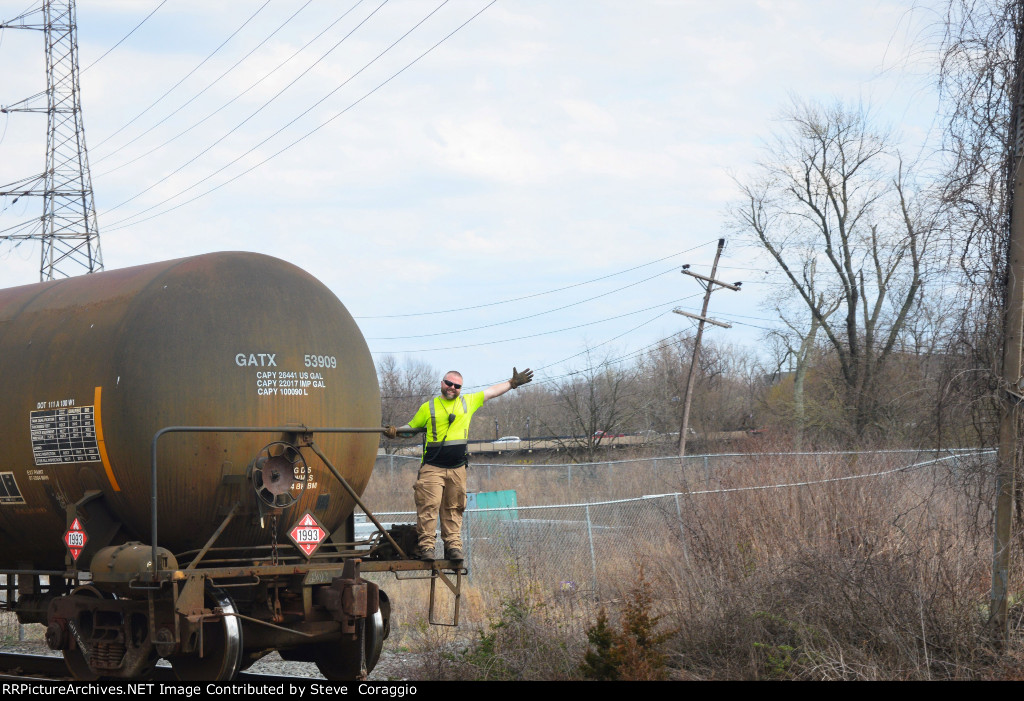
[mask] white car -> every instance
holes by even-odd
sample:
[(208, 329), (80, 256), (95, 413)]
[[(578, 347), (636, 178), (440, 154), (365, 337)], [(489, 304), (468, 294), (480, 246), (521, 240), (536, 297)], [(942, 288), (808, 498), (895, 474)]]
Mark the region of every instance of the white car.
[(492, 442), (495, 444), (518, 443), (521, 439), (517, 436), (504, 436)]

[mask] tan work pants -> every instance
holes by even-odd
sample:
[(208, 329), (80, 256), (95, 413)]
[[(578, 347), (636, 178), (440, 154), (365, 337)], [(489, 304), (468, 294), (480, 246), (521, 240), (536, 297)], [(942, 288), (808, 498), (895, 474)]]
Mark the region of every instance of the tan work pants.
[(420, 467), (417, 480), (414, 486), (414, 498), (417, 510), (417, 523), (418, 547), (430, 551), (435, 547), (437, 518), (440, 512), (442, 539), (447, 549), (462, 548), (461, 533), (463, 515), (466, 505), (466, 467), (448, 468), (425, 464)]

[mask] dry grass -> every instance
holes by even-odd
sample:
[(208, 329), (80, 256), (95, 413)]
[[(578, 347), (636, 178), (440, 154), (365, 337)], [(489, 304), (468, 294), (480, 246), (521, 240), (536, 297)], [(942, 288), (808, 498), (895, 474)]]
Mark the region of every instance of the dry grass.
[[(674, 643), (679, 665), (708, 678), (907, 679), (954, 679), (984, 676), (993, 658), (983, 622), (989, 582), (989, 505), (978, 503), (978, 485), (988, 480), (981, 469), (956, 474), (945, 468), (929, 468), (862, 479), (692, 497), (684, 519), (688, 557), (686, 563), (663, 563), (660, 572), (669, 589), (682, 594), (676, 600), (674, 617), (681, 629)], [(788, 484), (884, 472), (906, 464), (906, 457), (880, 456), (831, 456), (800, 464), (789, 458), (752, 457), (747, 468), (722, 478), (723, 485)]]
[(12, 612), (6, 611), (0, 612), (0, 644), (5, 644), (24, 640), (39, 641), (44, 638), (45, 630), (45, 626), (38, 624), (19, 625), (16, 615)]
[[(541, 505), (628, 498), (674, 490), (680, 487), (682, 473), (691, 485), (705, 484), (707, 475), (730, 469), (738, 461), (736, 457), (687, 458), (685, 472), (676, 459), (653, 459), (623, 450), (611, 453), (614, 463), (566, 464), (564, 454), (514, 454), (494, 458), (494, 462), (475, 461), (470, 466), (467, 478), (469, 492), (515, 490), (520, 504)], [(364, 502), (381, 512), (413, 510), (412, 491), (419, 465), (418, 461), (404, 457), (381, 457), (363, 496)], [(555, 464), (546, 464), (545, 458)]]
[[(807, 457), (752, 455), (718, 462), (707, 474), (699, 463), (682, 470), (672, 461), (596, 468), (590, 476), (577, 466), (571, 488), (565, 468), (492, 469), (490, 480), (479, 463), (472, 468), (479, 489), (516, 489), (519, 504), (580, 502), (680, 490), (682, 519), (664, 513), (661, 524), (636, 522), (631, 550), (602, 553), (597, 592), (557, 590), (543, 559), (507, 557), (475, 572), (463, 602), (464, 625), (459, 629), (434, 629), (418, 618), (397, 624), (399, 644), (419, 653), (420, 667), (409, 674), (418, 678), (578, 679), (589, 628), (596, 623), (598, 606), (604, 605), (612, 622), (635, 589), (641, 563), (653, 588), (652, 612), (672, 635), (662, 648), (674, 678), (721, 679), (986, 679), (1021, 678), (1017, 662), (1024, 654), (1016, 636), (1008, 648), (997, 653), (986, 626), (991, 556), (991, 480), (982, 463), (958, 468), (930, 467), (840, 482), (838, 478), (879, 473), (909, 464), (911, 456), (877, 455)], [(388, 509), (410, 510), (414, 469), (402, 469), (371, 483), (369, 503), (389, 502)], [(416, 592), (388, 587), (398, 611), (426, 611), (426, 584)], [(711, 493), (705, 491), (798, 483), (809, 485)], [(1018, 564), (1010, 582), (1024, 581)], [(1015, 631), (1022, 612), (1013, 607)]]

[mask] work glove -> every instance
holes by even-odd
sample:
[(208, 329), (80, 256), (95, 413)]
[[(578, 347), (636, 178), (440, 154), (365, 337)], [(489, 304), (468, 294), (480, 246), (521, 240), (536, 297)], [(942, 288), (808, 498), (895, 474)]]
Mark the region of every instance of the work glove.
[(392, 425), (388, 425), (384, 427), (383, 433), (388, 439), (393, 439), (397, 438), (398, 433), (396, 427)]
[(521, 372), (518, 372), (514, 366), (512, 378), (509, 381), (512, 390), (524, 384), (531, 382), (533, 378), (533, 371), (528, 368)]

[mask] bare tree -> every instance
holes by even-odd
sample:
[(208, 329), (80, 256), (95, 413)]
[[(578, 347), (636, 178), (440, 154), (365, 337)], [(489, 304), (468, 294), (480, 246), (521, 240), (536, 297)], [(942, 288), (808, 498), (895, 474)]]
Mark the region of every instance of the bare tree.
[[(400, 426), (409, 421), (421, 405), (436, 393), (441, 375), (436, 369), (421, 361), (417, 361), (407, 358), (402, 364), (393, 354), (386, 354), (378, 361), (377, 370), (382, 402), (382, 423)], [(402, 445), (394, 441), (385, 441), (384, 446), (390, 453)]]
[(1014, 502), (1018, 515), (1024, 507), (1024, 495), (1017, 480), (1022, 415), (1009, 393), (1016, 394), (1021, 370), (1021, 319), (1020, 315), (1022, 222), (1024, 205), (1021, 201), (1022, 126), (1024, 97), (1024, 9), (1020, 2), (949, 1), (942, 80), (952, 106), (947, 142), (954, 156), (948, 193), (965, 231), (972, 234), (970, 242), (963, 247), (967, 270), (979, 264), (983, 293), (964, 318), (981, 322), (985, 332), (981, 337), (964, 332), (963, 339), (977, 342), (978, 360), (985, 363), (991, 390), (987, 404), (989, 416), (999, 419), (995, 524), (990, 621), (1003, 644), (1009, 641), (1008, 590), (1010, 546), (1020, 539), (1012, 537)]
[(807, 422), (805, 406), (805, 387), (807, 375), (809, 370), (818, 330), (820, 325), (812, 315), (809, 327), (806, 331), (787, 319), (780, 313), (781, 318), (787, 330), (772, 331), (770, 335), (773, 340), (781, 345), (784, 350), (780, 360), (779, 371), (784, 361), (789, 360), (793, 369), (793, 390), (792, 394), (794, 442), (794, 449), (801, 450), (803, 446), (803, 438)]
[(864, 112), (838, 104), (828, 107), (796, 103), (785, 116), (788, 130), (779, 137), (755, 178), (740, 184), (743, 200), (732, 210), (737, 228), (752, 235), (775, 262), (820, 329), (837, 362), (845, 394), (844, 401), (853, 414), (847, 420), (853, 436), (861, 436), (874, 424), (880, 374), (896, 347), (908, 313), (919, 296), (928, 275), (932, 243), (937, 227), (939, 209), (927, 195), (914, 187), (912, 173), (886, 134), (874, 129)]
[(621, 368), (609, 362), (609, 356), (597, 361), (587, 349), (585, 353), (586, 364), (582, 369), (573, 372), (565, 379), (553, 383), (552, 391), (562, 409), (563, 420), (567, 423), (575, 445), (583, 448), (588, 459), (592, 459), (607, 434), (616, 433), (635, 413), (635, 404), (629, 401), (638, 374), (636, 368)]
[[(637, 359), (637, 368), (639, 375), (636, 392), (638, 428), (667, 435), (678, 429), (682, 410), (682, 399), (687, 375), (689, 354), (685, 349), (692, 348), (693, 337), (679, 332), (672, 337), (664, 340)], [(698, 387), (697, 398), (699, 403), (701, 395)]]
[(968, 285), (961, 285), (957, 326), (949, 354), (965, 359), (960, 371), (951, 375), (948, 396), (960, 399), (963, 414), (971, 417), (981, 444), (995, 443), (1001, 396), (992, 390), (1000, 383), (1010, 207), (1011, 156), (1019, 138), (1012, 127), (1018, 45), (1022, 27), (1022, 4), (1011, 0), (948, 0), (944, 27), (940, 81), (947, 117), (943, 148), (949, 164), (944, 195), (952, 215), (950, 249), (957, 258)]
[[(808, 314), (808, 309), (790, 287), (782, 293), (768, 298), (765, 305), (778, 316), (785, 328), (770, 330), (767, 335), (771, 342), (781, 347), (777, 372), (781, 371), (782, 365), (789, 361), (793, 371), (792, 412), (795, 450), (801, 450), (807, 425), (807, 416), (805, 406), (805, 388), (807, 377), (817, 344), (817, 339), (821, 324), (813, 313)], [(839, 309), (840, 300), (835, 297), (828, 301), (823, 292), (816, 292), (816, 306), (826, 319)], [(812, 259), (805, 277), (807, 290), (814, 292), (816, 287), (815, 272), (817, 261)]]

